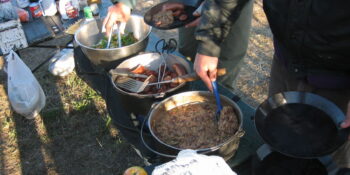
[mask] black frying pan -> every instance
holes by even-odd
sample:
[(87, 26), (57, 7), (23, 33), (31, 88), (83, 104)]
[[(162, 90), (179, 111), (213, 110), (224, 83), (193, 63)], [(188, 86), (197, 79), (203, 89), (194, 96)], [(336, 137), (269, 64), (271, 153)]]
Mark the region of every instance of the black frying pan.
[(330, 154), (342, 145), (347, 139), (349, 133), (349, 129), (344, 129), (340, 128), (340, 124), (345, 118), (344, 114), (335, 104), (324, 98), (315, 94), (304, 92), (294, 92), (293, 91), (275, 94), (263, 102), (257, 109), (255, 115), (255, 124), (258, 132), (265, 142), (275, 150), (281, 153), (292, 157), (303, 158), (314, 158), (324, 156)]
[(179, 17), (174, 17), (174, 22), (166, 26), (157, 26), (153, 20), (153, 15), (154, 15), (162, 10), (163, 5), (167, 3), (172, 3), (168, 1), (165, 2), (161, 3), (160, 3), (153, 7), (145, 13), (144, 18), (145, 23), (146, 23), (149, 25), (158, 29), (165, 30), (172, 29), (184, 26), (189, 23), (195, 20), (197, 17), (192, 14), (196, 9), (196, 7), (185, 5), (184, 4), (184, 8), (185, 6), (183, 14), (187, 15), (187, 19), (185, 20), (180, 20)]

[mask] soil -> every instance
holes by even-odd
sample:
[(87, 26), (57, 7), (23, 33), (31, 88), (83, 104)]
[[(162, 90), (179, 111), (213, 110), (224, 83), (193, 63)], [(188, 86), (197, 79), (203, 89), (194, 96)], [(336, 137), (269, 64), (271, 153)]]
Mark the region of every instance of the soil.
[[(111, 121), (106, 110), (105, 101), (73, 73), (63, 78), (54, 77), (47, 70), (48, 64), (45, 64), (34, 73), (42, 86), (46, 96), (46, 105), (39, 116), (32, 120), (28, 120), (12, 111), (7, 97), (7, 77), (2, 68), (0, 74), (0, 175), (36, 174), (120, 174), (129, 167), (137, 165), (144, 166), (144, 160), (140, 158), (131, 145), (125, 141)], [(254, 107), (267, 98), (267, 90), (273, 50), (270, 30), (265, 16), (262, 10), (262, 1), (255, 1), (251, 33), (248, 50), (244, 65), (235, 83), (236, 87), (235, 92), (243, 99)], [(47, 58), (51, 57), (59, 49), (37, 48), (30, 47), (19, 51), (24, 62), (33, 70)], [(162, 1), (158, 0), (139, 0), (137, 7), (132, 13), (144, 14), (147, 10)], [(161, 38), (177, 38), (177, 29), (164, 31), (152, 29)], [(72, 38), (63, 38), (46, 42), (46, 44), (64, 42)], [(0, 66), (4, 67), (4, 59), (0, 59)]]

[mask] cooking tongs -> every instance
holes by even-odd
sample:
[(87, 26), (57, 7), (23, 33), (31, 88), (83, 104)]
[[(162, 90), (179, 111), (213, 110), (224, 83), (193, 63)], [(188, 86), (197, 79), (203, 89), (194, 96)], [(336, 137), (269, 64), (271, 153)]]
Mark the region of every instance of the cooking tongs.
[[(106, 49), (109, 49), (110, 48), (110, 44), (112, 39), (113, 32), (115, 29), (116, 27), (117, 31), (118, 43), (118, 48), (122, 47), (121, 34), (122, 33), (123, 33), (122, 29), (123, 31), (125, 27), (125, 23), (123, 22), (116, 24), (114, 22), (110, 30), (110, 32), (108, 38)], [(117, 24), (117, 28), (116, 26)]]
[[(142, 82), (143, 81), (138, 81), (138, 80), (127, 77), (121, 77), (117, 79), (116, 80), (115, 82), (117, 86), (128, 90), (128, 91), (136, 93), (142, 92), (145, 88), (147, 86), (162, 84), (169, 83), (181, 83), (193, 81), (200, 79), (200, 77), (194, 72), (189, 74), (188, 74), (173, 78), (173, 79), (165, 81), (154, 83), (149, 83), (149, 78)], [(217, 74), (217, 76), (222, 76), (226, 74), (226, 69), (224, 68), (220, 69), (218, 69)]]
[[(164, 53), (168, 54), (173, 52), (175, 51), (177, 47), (177, 43), (175, 39), (173, 38), (172, 38), (167, 41), (164, 39), (160, 39), (155, 45), (155, 50), (160, 54), (162, 59), (158, 69), (158, 77), (157, 81), (158, 83), (163, 81), (164, 80), (165, 72), (167, 68), (167, 63), (166, 59), (168, 55), (167, 54), (165, 58), (164, 55)], [(158, 90), (161, 86), (161, 84), (157, 84), (157, 88)], [(163, 70), (161, 70), (162, 68), (163, 66)]]

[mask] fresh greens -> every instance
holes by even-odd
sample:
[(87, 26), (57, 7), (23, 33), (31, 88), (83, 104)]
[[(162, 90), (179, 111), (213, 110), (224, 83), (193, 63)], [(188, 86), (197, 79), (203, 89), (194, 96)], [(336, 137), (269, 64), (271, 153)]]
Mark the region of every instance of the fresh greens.
[[(122, 46), (125, 46), (133, 44), (133, 43), (137, 42), (137, 39), (134, 37), (133, 32), (128, 32), (130, 33), (124, 34), (121, 37)], [(107, 47), (108, 38), (105, 35), (97, 44), (92, 47), (96, 48), (103, 49)], [(118, 36), (115, 34), (113, 34), (111, 39), (110, 48), (117, 48), (118, 46)]]

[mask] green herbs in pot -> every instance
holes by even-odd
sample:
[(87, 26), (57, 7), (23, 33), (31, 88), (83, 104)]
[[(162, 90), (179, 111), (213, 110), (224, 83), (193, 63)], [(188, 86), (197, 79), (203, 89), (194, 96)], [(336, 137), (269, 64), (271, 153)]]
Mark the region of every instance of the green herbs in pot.
[[(131, 32), (121, 35), (121, 38), (122, 46), (125, 46), (130, 45), (138, 41), (135, 37), (134, 38), (133, 32)], [(97, 44), (92, 47), (94, 48), (103, 49), (107, 47), (108, 37), (104, 36)], [(118, 38), (117, 34), (113, 34), (111, 39), (110, 48), (117, 48), (118, 46)]]

